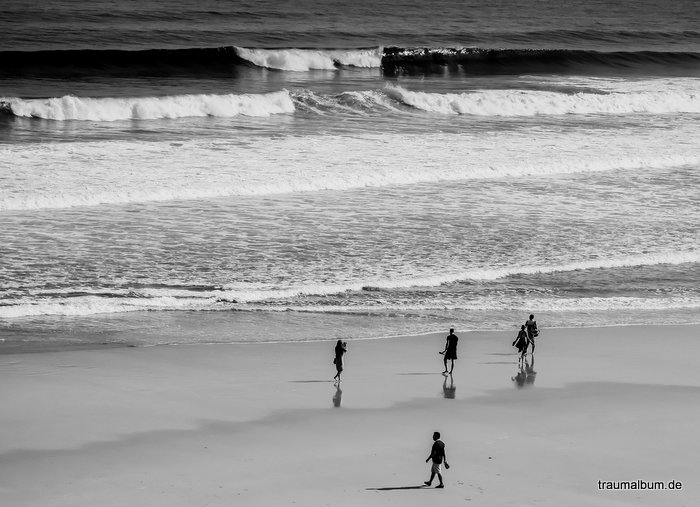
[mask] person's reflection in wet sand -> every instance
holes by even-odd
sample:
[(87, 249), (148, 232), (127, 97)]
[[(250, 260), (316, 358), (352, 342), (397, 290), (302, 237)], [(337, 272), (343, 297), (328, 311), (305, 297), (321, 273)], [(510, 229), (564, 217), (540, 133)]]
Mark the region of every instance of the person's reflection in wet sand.
[[(453, 374), (448, 375), (444, 376), (443, 389), (443, 394), (444, 398), (449, 399), (455, 399), (456, 386), (454, 384)], [(448, 387), (448, 377), (450, 382)]]
[(528, 364), (526, 358), (525, 363), (525, 370), (526, 374), (525, 383), (529, 385), (534, 384), (537, 372), (534, 369), (534, 355), (530, 354), (530, 363)]
[(518, 373), (513, 377), (511, 379), (519, 389), (520, 388), (534, 384), (537, 372), (534, 369), (534, 355), (529, 355), (529, 362), (527, 358), (518, 360)]
[(518, 360), (518, 373), (510, 379), (515, 383), (516, 387), (520, 388), (524, 387), (526, 379), (526, 372), (523, 360)]
[(333, 396), (332, 400), (333, 402), (333, 406), (337, 408), (341, 407), (342, 397), (342, 391), (339, 383), (337, 384), (336, 385), (336, 391)]

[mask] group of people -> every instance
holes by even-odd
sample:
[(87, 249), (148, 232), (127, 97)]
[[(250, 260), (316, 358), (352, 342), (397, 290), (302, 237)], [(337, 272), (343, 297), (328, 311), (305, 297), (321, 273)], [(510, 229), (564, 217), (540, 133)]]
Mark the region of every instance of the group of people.
[(520, 355), (521, 360), (525, 357), (528, 347), (531, 346), (531, 353), (534, 353), (535, 347), (535, 338), (540, 334), (533, 314), (531, 314), (526, 322), (522, 326), (515, 340), (512, 345), (516, 347)]
[[(529, 347), (531, 347), (531, 353), (534, 353), (535, 347), (535, 338), (540, 334), (533, 314), (530, 314), (529, 318), (522, 326), (515, 340), (512, 345), (517, 347), (521, 360), (524, 358)], [(457, 358), (457, 346), (459, 338), (454, 333), (454, 328), (450, 328), (448, 336), (446, 338), (445, 349), (438, 354), (443, 355), (444, 368), (443, 375), (452, 374), (454, 369), (454, 362)], [(335, 347), (333, 363), (335, 364), (337, 373), (333, 378), (336, 384), (340, 382), (344, 362), (343, 357), (347, 350), (347, 342), (338, 339)], [(448, 369), (448, 361), (450, 361), (450, 365)]]
[[(426, 460), (426, 463), (432, 460), (430, 480), (423, 482), (427, 486), (431, 486), (436, 476), (439, 482), (436, 488), (445, 488), (442, 476), (442, 463), (448, 469), (449, 465), (446, 459), (445, 444), (440, 439), (440, 432), (433, 432), (433, 443), (430, 454)], [(513, 343), (518, 349), (521, 361), (525, 356), (529, 346), (534, 353), (535, 347), (535, 338), (540, 334), (533, 314), (531, 314), (525, 324), (521, 326), (520, 332)], [(444, 350), (439, 353), (443, 356), (444, 368), (443, 375), (451, 375), (454, 369), (454, 362), (457, 358), (457, 345), (459, 338), (453, 333), (455, 329), (451, 328), (447, 337)], [(347, 350), (347, 343), (339, 339), (335, 346), (333, 363), (335, 363), (337, 374), (333, 377), (340, 393), (339, 385), (344, 363), (343, 357)], [(339, 398), (337, 404), (334, 396), (334, 404), (339, 407)], [(450, 361), (450, 365), (448, 369), (448, 361)]]

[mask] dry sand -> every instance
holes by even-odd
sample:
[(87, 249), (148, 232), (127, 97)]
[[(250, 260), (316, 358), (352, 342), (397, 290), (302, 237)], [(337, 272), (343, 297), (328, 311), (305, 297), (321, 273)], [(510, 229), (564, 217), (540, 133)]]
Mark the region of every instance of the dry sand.
[[(596, 329), (545, 329), (537, 342), (533, 374), (520, 376), (511, 333), (460, 333), (459, 356), (452, 379), (442, 377), (441, 351), (445, 334), (350, 342), (341, 389), (333, 385), (332, 343), (169, 346), (1, 355), (0, 362), (0, 503), (3, 507), (84, 506), (410, 506), (414, 505), (573, 506), (700, 506), (700, 370), (700, 326), (672, 327), (615, 327)], [(430, 474), (426, 459), (434, 430), (442, 432), (451, 469), (444, 472), (446, 489), (420, 488)], [(680, 481), (682, 490), (599, 491), (598, 481), (639, 481)]]

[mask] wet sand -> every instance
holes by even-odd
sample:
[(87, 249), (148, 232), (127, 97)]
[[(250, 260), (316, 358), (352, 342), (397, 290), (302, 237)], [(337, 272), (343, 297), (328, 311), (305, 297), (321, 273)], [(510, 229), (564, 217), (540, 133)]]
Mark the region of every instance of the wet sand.
[[(445, 334), (350, 342), (341, 387), (333, 386), (333, 342), (270, 344), (171, 346), (0, 355), (0, 495), (7, 506), (138, 506), (419, 505), (474, 505), (679, 506), (700, 504), (700, 489), (696, 477), (700, 464), (700, 441), (696, 434), (700, 415), (699, 326), (543, 329), (534, 355), (520, 369), (512, 342), (516, 333), (459, 333), (459, 356), (452, 378), (441, 376)], [(445, 490), (420, 487), (429, 476), (428, 457), (433, 431), (441, 431), (451, 467), (445, 474)], [(599, 490), (599, 481), (681, 482), (681, 490)]]

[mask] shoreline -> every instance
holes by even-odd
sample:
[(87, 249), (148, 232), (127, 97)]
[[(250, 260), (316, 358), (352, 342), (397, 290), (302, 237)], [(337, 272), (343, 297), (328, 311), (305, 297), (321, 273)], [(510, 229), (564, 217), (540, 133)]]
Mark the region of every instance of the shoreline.
[[(397, 340), (446, 334), (446, 327), (444, 331), (429, 331), (417, 333), (405, 333), (390, 335), (384, 335), (353, 337), (340, 336), (329, 338), (321, 338), (286, 340), (234, 341), (225, 341), (169, 343), (148, 343), (108, 341), (96, 342), (74, 342), (52, 343), (48, 341), (26, 341), (22, 342), (0, 339), (0, 356), (20, 354), (36, 354), (54, 352), (64, 352), (132, 348), (171, 347), (207, 346), (226, 345), (254, 345), (259, 344), (322, 343), (334, 342), (338, 339), (355, 342), (383, 340)], [(588, 330), (592, 331), (618, 328), (643, 329), (654, 329), (659, 331), (671, 327), (679, 327), (684, 328), (696, 326), (700, 326), (700, 322), (684, 322), (672, 324), (660, 324), (628, 323), (586, 326), (551, 326), (543, 327), (544, 332), (551, 331), (555, 332)], [(477, 335), (506, 335), (510, 333), (517, 334), (518, 326), (514, 324), (512, 330), (492, 329), (487, 328), (479, 329), (456, 329), (456, 333), (472, 336)], [(31, 334), (28, 330), (23, 334)]]

